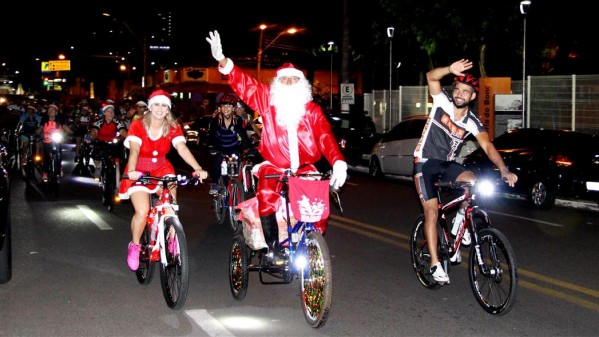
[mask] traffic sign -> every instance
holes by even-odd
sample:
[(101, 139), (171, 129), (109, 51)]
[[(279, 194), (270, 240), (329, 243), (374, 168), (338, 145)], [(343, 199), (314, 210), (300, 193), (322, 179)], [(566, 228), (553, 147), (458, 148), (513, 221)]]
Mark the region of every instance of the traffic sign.
[(51, 60), (53, 61), (49, 61), (49, 70), (52, 71), (70, 71), (70, 60)]
[(341, 103), (344, 104), (355, 104), (354, 88), (354, 84), (352, 83), (345, 83), (341, 84)]

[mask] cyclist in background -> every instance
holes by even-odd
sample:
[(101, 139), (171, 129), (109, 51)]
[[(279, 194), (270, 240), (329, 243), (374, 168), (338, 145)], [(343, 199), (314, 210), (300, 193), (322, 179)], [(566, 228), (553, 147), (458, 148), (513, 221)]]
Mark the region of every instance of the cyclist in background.
[(211, 176), (212, 182), (209, 194), (218, 194), (217, 182), (221, 175), (221, 163), (222, 159), (220, 154), (232, 155), (234, 154), (239, 157), (243, 148), (250, 149), (252, 146), (251, 141), (245, 129), (243, 118), (234, 113), (238, 99), (230, 95), (225, 95), (220, 99), (218, 109), (216, 114), (211, 120), (209, 129), (211, 143), (209, 147), (209, 152), (213, 157), (213, 163), (211, 171)]
[[(500, 171), (503, 178), (513, 187), (517, 180), (517, 176), (513, 173), (509, 172), (501, 157), (490, 140), (488, 133), (479, 119), (470, 108), (470, 103), (476, 99), (479, 91), (479, 83), (478, 79), (464, 72), (472, 67), (472, 61), (463, 59), (453, 63), (448, 67), (435, 68), (427, 73), (428, 88), (433, 100), (433, 105), (420, 139), (414, 153), (414, 179), (416, 190), (423, 206), (425, 221), (424, 227), (427, 244), (430, 254), (431, 272), (436, 282), (443, 283), (449, 283), (449, 277), (439, 262), (437, 249), (438, 239), (437, 221), (438, 211), (438, 203), (434, 182), (440, 174), (444, 181), (476, 181), (476, 176), (462, 165), (455, 161), (455, 155), (461, 147), (465, 138), (472, 133), (476, 138), (480, 146)], [(451, 98), (443, 91), (440, 80), (450, 74), (454, 76)], [(465, 201), (457, 213), (452, 231), (455, 236), (463, 220)], [(462, 238), (462, 244), (468, 246), (471, 242), (470, 232), (465, 232)], [(460, 253), (459, 250), (452, 257), (453, 262)]]
[(86, 134), (89, 132), (93, 122), (93, 116), (88, 105), (82, 105), (81, 108), (80, 113), (75, 119), (74, 127), (75, 131), (74, 134), (76, 143), (75, 152), (76, 153), (74, 161), (77, 163), (79, 159), (81, 147), (81, 143)]
[[(110, 151), (110, 152), (114, 158), (124, 159), (124, 152), (121, 143), (127, 137), (127, 129), (124, 123), (115, 117), (115, 107), (110, 104), (103, 106), (102, 112), (102, 116), (91, 125), (90, 133), (95, 151), (100, 150), (99, 147), (104, 147), (104, 150)], [(94, 158), (95, 170), (94, 178), (99, 181), (100, 168), (101, 162), (98, 158)], [(116, 137), (120, 141), (118, 146), (112, 143)], [(120, 167), (116, 167), (120, 170)]]
[[(67, 125), (64, 117), (58, 114), (59, 110), (58, 106), (54, 104), (49, 104), (46, 113), (42, 118), (36, 134), (43, 136), (42, 140), (43, 140), (42, 148), (43, 152), (43, 165), (42, 180), (46, 183), (48, 180), (48, 172), (50, 169), (50, 155), (52, 147), (52, 133), (57, 132), (72, 134), (72, 130)], [(59, 158), (58, 161), (61, 162), (61, 152), (59, 149), (58, 154)], [(61, 144), (59, 144), (59, 148), (62, 148)], [(61, 169), (61, 177), (62, 175), (62, 167)]]
[(41, 120), (41, 116), (37, 113), (37, 109), (32, 105), (28, 105), (25, 112), (23, 112), (20, 118), (17, 129), (20, 136), (21, 144), (20, 152), (21, 150), (21, 163), (25, 164), (27, 159), (26, 155), (29, 144), (30, 136), (35, 135), (39, 127)]

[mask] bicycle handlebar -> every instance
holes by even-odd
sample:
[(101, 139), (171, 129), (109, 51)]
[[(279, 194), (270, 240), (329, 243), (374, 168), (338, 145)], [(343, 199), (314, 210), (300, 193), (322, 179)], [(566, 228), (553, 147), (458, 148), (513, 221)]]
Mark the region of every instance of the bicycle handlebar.
[[(176, 176), (168, 176), (160, 177), (150, 176), (148, 172), (145, 172), (141, 177), (136, 180), (143, 184), (148, 184), (152, 182), (152, 181), (166, 183), (175, 182), (179, 185), (183, 186), (187, 185), (191, 183), (195, 186), (199, 184), (199, 176), (193, 175), (190, 176), (179, 174)], [(126, 174), (121, 178), (125, 179), (129, 179), (128, 175)]]

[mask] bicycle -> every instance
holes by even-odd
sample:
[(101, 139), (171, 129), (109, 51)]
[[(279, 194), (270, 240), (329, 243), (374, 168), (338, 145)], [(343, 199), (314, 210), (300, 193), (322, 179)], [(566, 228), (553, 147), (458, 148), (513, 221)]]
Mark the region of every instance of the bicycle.
[[(145, 175), (136, 180), (140, 183), (147, 184), (158, 182), (163, 186), (160, 195), (152, 194), (150, 199), (151, 207), (146, 220), (146, 224), (140, 240), (142, 247), (139, 259), (140, 263), (136, 275), (138, 282), (143, 285), (147, 285), (151, 283), (154, 273), (155, 263), (160, 262), (160, 271), (161, 285), (165, 301), (170, 308), (177, 310), (183, 307), (187, 297), (189, 288), (189, 274), (190, 270), (187, 244), (183, 227), (177, 214), (179, 209), (178, 204), (174, 203), (170, 189), (177, 185), (195, 184), (199, 180), (195, 177), (189, 177), (181, 175), (176, 176), (156, 177)], [(124, 178), (129, 177), (124, 174)]]
[[(32, 134), (22, 135), (18, 136), (17, 142), (18, 146), (17, 147), (18, 151), (16, 152), (17, 156), (17, 164), (24, 177), (26, 184), (30, 184), (35, 178), (36, 169), (39, 173), (39, 167), (42, 158), (36, 154), (37, 150), (37, 143), (40, 139), (38, 135)], [(21, 143), (20, 136), (26, 136), (28, 139), (28, 144), (24, 160), (21, 157), (21, 149), (20, 151)]]
[(44, 146), (44, 151), (49, 150), (49, 153), (44, 153), (44, 161), (49, 161), (48, 169), (47, 176), (47, 180), (43, 181), (48, 184), (48, 190), (56, 196), (60, 195), (59, 194), (59, 187), (61, 182), (60, 180), (62, 177), (62, 168), (61, 163), (62, 159), (61, 155), (63, 138), (64, 137), (62, 133), (57, 131), (51, 133), (51, 141), (48, 147)]
[(236, 154), (231, 155), (219, 153), (222, 159), (221, 170), (221, 175), (217, 182), (217, 186), (218, 193), (212, 195), (212, 207), (218, 224), (223, 224), (227, 219), (233, 232), (238, 232), (241, 228), (238, 218), (239, 211), (234, 208), (242, 201), (247, 200), (239, 176), (239, 158)]
[[(480, 306), (488, 313), (498, 315), (503, 315), (510, 311), (516, 302), (517, 284), (517, 271), (515, 254), (506, 236), (497, 229), (492, 227), (490, 219), (486, 211), (476, 205), (477, 192), (481, 195), (491, 194), (494, 187), (492, 183), (483, 181), (471, 182), (458, 181), (454, 182), (437, 181), (438, 217), (438, 253), (441, 264), (445, 271), (449, 274), (451, 264), (451, 256), (456, 252), (460, 254), (459, 250), (465, 230), (469, 229), (472, 236), (472, 241), (468, 261), (469, 279), (472, 291)], [(419, 215), (411, 231), (410, 249), (412, 265), (418, 279), (423, 286), (429, 289), (438, 289), (443, 285), (436, 282), (430, 271), (430, 257), (424, 232), (424, 215)], [(467, 206), (465, 210), (465, 220), (453, 241), (447, 223), (447, 213), (453, 210), (458, 209), (463, 201), (467, 201)], [(448, 191), (462, 189), (463, 193), (456, 196), (452, 195), (446, 196), (447, 202), (442, 201), (441, 190)], [(461, 261), (461, 256), (456, 260)]]
[(102, 198), (103, 204), (108, 208), (109, 212), (113, 212), (116, 203), (120, 201), (118, 194), (118, 184), (120, 181), (121, 170), (120, 169), (120, 152), (123, 152), (122, 144), (115, 139), (115, 141), (111, 142), (96, 141), (93, 143), (92, 158), (101, 162), (100, 182), (99, 183), (102, 188)]
[[(279, 243), (283, 248), (286, 259), (284, 265), (276, 265), (267, 255), (263, 249), (266, 243), (259, 244), (251, 242), (256, 230), (263, 234), (259, 218), (253, 225), (244, 226), (243, 235), (238, 233), (234, 236), (229, 255), (229, 273), (230, 289), (233, 297), (239, 301), (243, 300), (247, 293), (249, 277), (249, 272), (258, 272), (261, 284), (290, 284), (294, 279), (299, 279), (301, 305), (304, 316), (308, 324), (315, 328), (322, 327), (328, 319), (331, 307), (332, 297), (332, 266), (328, 247), (322, 234), (314, 226), (319, 219), (312, 218), (307, 222), (303, 215), (297, 214), (298, 221), (294, 223), (289, 215), (292, 207), (289, 194), (290, 177), (302, 178), (302, 185), (309, 181), (303, 179), (321, 179), (320, 183), (328, 184), (328, 176), (320, 173), (293, 174), (288, 170), (280, 175), (267, 175), (266, 178), (278, 178), (282, 186), (280, 194), (283, 199), (283, 219), (286, 223), (286, 238)], [(270, 275), (275, 281), (266, 281), (266, 275)], [(328, 199), (326, 193), (321, 200)], [(251, 262), (256, 258), (257, 262)]]
[(72, 172), (73, 175), (78, 175), (82, 176), (93, 177), (93, 172), (95, 171), (95, 167), (91, 163), (91, 156), (93, 149), (92, 141), (92, 137), (88, 134), (86, 134), (81, 142), (80, 153), (75, 167)]

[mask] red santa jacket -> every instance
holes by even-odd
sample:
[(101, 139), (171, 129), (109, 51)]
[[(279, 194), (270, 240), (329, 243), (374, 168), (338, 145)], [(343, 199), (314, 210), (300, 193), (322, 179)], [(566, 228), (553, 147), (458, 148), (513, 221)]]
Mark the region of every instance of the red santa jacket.
[[(261, 140), (258, 149), (263, 158), (279, 168), (290, 168), (289, 146), (287, 129), (276, 124), (276, 108), (270, 105), (270, 86), (259, 82), (234, 64), (230, 72), (228, 82), (237, 95), (251, 108), (260, 114), (262, 121), (262, 127)], [(338, 160), (344, 160), (331, 129), (330, 124), (319, 106), (311, 100), (306, 106), (306, 114), (299, 124), (297, 133), (299, 140), (299, 165), (314, 164), (319, 160), (322, 154), (332, 166)], [(218, 68), (225, 75), (230, 67), (228, 64), (226, 68)], [(228, 59), (229, 64), (233, 62)]]

